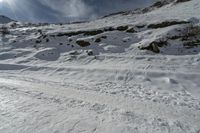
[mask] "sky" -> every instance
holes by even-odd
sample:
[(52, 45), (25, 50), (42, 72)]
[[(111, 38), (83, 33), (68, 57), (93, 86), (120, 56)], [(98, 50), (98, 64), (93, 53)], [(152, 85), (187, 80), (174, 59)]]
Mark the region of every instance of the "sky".
[(68, 22), (86, 20), (91, 20), (112, 13), (120, 11), (130, 10), (132, 9), (144, 7), (150, 5), (154, 0), (0, 0), (0, 14), (3, 15), (7, 16), (13, 19), (21, 21), (34, 22), (49, 22), (53, 23), (60, 22)]

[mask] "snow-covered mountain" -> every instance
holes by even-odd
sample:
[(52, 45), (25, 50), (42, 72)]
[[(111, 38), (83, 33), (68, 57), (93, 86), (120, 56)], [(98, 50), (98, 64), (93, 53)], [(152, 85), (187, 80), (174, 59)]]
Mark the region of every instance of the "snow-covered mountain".
[(5, 16), (1, 15), (0, 16), (0, 24), (3, 24), (8, 23), (12, 21), (13, 21), (13, 20)]
[(200, 44), (200, 0), (164, 0), (156, 3), (150, 7), (133, 11), (117, 13), (94, 21), (81, 23), (65, 24), (36, 24), (13, 22), (4, 25), (0, 32), (0, 126), (0, 132), (40, 133), (71, 132), (77, 133), (81, 132), (104, 133), (172, 133), (198, 133), (200, 129)]

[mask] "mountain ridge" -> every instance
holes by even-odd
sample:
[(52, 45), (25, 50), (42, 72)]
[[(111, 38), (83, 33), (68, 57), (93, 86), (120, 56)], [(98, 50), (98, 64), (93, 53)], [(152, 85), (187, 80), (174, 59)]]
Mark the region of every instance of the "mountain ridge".
[(6, 16), (2, 15), (0, 15), (0, 24), (3, 24), (8, 23), (13, 21), (15, 21), (11, 19)]

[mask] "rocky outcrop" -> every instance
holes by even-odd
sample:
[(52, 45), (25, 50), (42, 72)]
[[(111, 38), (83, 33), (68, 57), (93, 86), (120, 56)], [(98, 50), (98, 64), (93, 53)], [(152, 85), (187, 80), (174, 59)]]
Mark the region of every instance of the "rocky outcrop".
[(164, 22), (159, 23), (155, 24), (152, 24), (148, 25), (148, 28), (152, 28), (155, 29), (160, 28), (164, 28), (170, 26), (181, 24), (187, 24), (190, 22), (182, 21), (166, 21)]
[(77, 40), (76, 42), (79, 46), (83, 47), (87, 47), (87, 46), (91, 45), (90, 42), (83, 40)]

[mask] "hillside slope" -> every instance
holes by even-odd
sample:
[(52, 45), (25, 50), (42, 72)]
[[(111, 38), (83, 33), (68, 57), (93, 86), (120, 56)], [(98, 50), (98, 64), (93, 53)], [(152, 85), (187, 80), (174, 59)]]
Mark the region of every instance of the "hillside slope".
[(12, 21), (14, 21), (9, 18), (5, 16), (1, 15), (0, 16), (0, 24), (3, 24), (8, 23)]
[(77, 133), (81, 132), (90, 133), (178, 133), (200, 133), (200, 127), (200, 42), (200, 0), (179, 0), (176, 2), (169, 0), (165, 4), (159, 2), (150, 7), (143, 9), (111, 15), (91, 22), (68, 24), (35, 24), (16, 22), (12, 22), (4, 25), (10, 32), (0, 32), (0, 128), (0, 132), (13, 133), (13, 132), (28, 133)]

